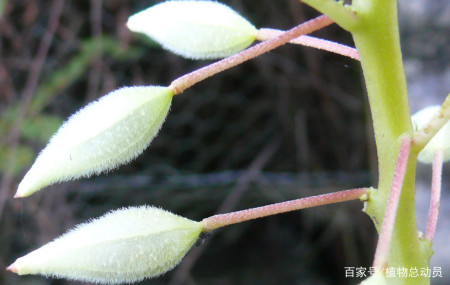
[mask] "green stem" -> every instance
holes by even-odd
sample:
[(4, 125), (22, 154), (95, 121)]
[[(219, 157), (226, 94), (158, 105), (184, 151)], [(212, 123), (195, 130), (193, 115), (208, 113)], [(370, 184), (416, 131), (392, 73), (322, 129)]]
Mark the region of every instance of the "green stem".
[[(399, 37), (397, 15), (397, 2), (392, 0), (355, 0), (352, 7), (357, 13), (360, 22), (357, 29), (352, 31), (355, 44), (359, 52), (368, 94), (374, 127), (378, 158), (379, 183), (378, 191), (373, 191), (368, 202), (366, 212), (374, 221), (375, 225), (379, 231), (383, 219), (390, 187), (395, 170), (396, 160), (400, 145), (400, 136), (413, 134), (408, 103), (407, 90), (402, 61)], [(424, 268), (429, 266), (429, 257), (419, 240), (415, 217), (415, 171), (417, 156), (411, 155), (407, 168), (397, 213), (397, 218), (391, 242), (391, 248), (388, 267)], [(429, 284), (429, 278), (398, 278), (395, 283), (402, 284)]]
[[(379, 231), (383, 219), (390, 187), (395, 170), (395, 166), (400, 144), (400, 137), (405, 134), (411, 136), (413, 132), (410, 117), (407, 90), (402, 61), (399, 37), (397, 15), (397, 2), (392, 0), (355, 0), (352, 5), (358, 16), (360, 22), (357, 29), (352, 31), (355, 44), (359, 52), (368, 94), (374, 127), (378, 158), (379, 183), (378, 191), (373, 191), (368, 202), (366, 212), (374, 221), (375, 225)], [(429, 266), (429, 257), (419, 240), (415, 217), (415, 171), (417, 156), (411, 155), (407, 168), (397, 213), (397, 218), (391, 242), (391, 248), (388, 267), (424, 268)], [(398, 278), (395, 283), (402, 284), (429, 284), (429, 278)]]
[(305, 3), (320, 11), (329, 17), (345, 29), (349, 31), (354, 28), (358, 21), (356, 14), (352, 11), (350, 7), (343, 4), (343, 1), (339, 2), (332, 0), (300, 0)]
[[(372, 218), (377, 229), (380, 230), (383, 219), (390, 187), (395, 171), (395, 166), (402, 135), (412, 136), (413, 132), (410, 116), (406, 83), (403, 67), (400, 46), (397, 16), (397, 4), (395, 0), (353, 0), (351, 8), (356, 14), (356, 24), (352, 24), (350, 29), (339, 13), (337, 17), (330, 16), (335, 22), (351, 32), (357, 49), (360, 55), (373, 121), (378, 158), (379, 181), (378, 190), (371, 191), (366, 210), (367, 214)], [(423, 268), (429, 266), (430, 251), (428, 243), (419, 240), (415, 218), (415, 169), (418, 156), (412, 152), (409, 158), (397, 212), (397, 216), (392, 238), (388, 264), (389, 267)], [(390, 278), (389, 281), (396, 284), (429, 284), (429, 278)], [(332, 0), (326, 1), (320, 0), (305, 1), (320, 11), (327, 13), (328, 6), (320, 6), (324, 2), (336, 2)], [(344, 14), (343, 9), (349, 7), (342, 6), (340, 14)]]
[(424, 126), (420, 130), (414, 134), (413, 140), (412, 151), (418, 154), (439, 131), (450, 119), (450, 93), (446, 98), (441, 107), (438, 113)]

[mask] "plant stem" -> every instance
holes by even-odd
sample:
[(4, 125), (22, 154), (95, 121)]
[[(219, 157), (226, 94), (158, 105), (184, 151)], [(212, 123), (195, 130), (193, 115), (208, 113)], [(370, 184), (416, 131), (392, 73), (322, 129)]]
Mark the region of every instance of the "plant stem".
[(407, 166), (408, 159), (410, 151), (411, 141), (410, 137), (405, 137), (402, 141), (394, 174), (388, 199), (381, 229), (375, 254), (373, 266), (380, 271), (387, 267), (387, 265), (389, 254), (392, 237), (399, 201)]
[[(400, 146), (400, 137), (413, 135), (406, 83), (400, 46), (397, 15), (397, 0), (353, 0), (352, 7), (358, 16), (359, 24), (352, 32), (354, 41), (360, 55), (373, 121), (378, 159), (378, 167), (379, 177), (377, 191), (372, 191), (365, 212), (372, 218), (377, 229), (380, 233), (382, 220), (383, 220)], [(419, 239), (415, 215), (415, 172), (417, 157), (415, 153), (411, 153), (407, 166), (396, 217), (399, 222), (394, 225), (388, 261), (389, 267), (424, 268), (429, 266), (429, 251)], [(429, 284), (429, 278), (421, 276), (419, 277), (393, 278), (394, 284)]]
[(442, 173), (443, 159), (444, 154), (442, 149), (435, 150), (432, 168), (432, 180), (430, 206), (426, 231), (425, 238), (432, 242), (436, 228), (437, 223), (440, 204), (441, 182)]
[(351, 7), (343, 4), (343, 2), (331, 0), (300, 0), (303, 2), (318, 10), (324, 14), (328, 15), (332, 19), (342, 27), (345, 29), (350, 31), (353, 28), (358, 24), (357, 14), (349, 8)]
[[(378, 190), (370, 192), (370, 196), (367, 202), (366, 212), (372, 219), (378, 231), (380, 231), (388, 199), (392, 179), (400, 146), (400, 139), (403, 135), (412, 137), (413, 133), (409, 109), (407, 89), (402, 60), (399, 37), (396, 0), (353, 0), (351, 6), (337, 7), (335, 0), (303, 0), (308, 4), (328, 15), (339, 25), (351, 32), (357, 49), (359, 53), (368, 95), (374, 128), (378, 160)], [(396, 217), (399, 223), (395, 223), (391, 241), (391, 249), (389, 255), (389, 267), (424, 268), (429, 266), (430, 252), (430, 247), (419, 240), (415, 216), (415, 169), (417, 161), (417, 154), (412, 151), (407, 166)], [(416, 278), (390, 278), (396, 284), (429, 284), (429, 278), (420, 276)], [(346, 16), (350, 11), (354, 12), (354, 17)], [(352, 19), (350, 25), (346, 22), (345, 17)], [(332, 10), (335, 5), (336, 11)]]
[(449, 121), (450, 117), (450, 93), (444, 101), (438, 113), (422, 128), (414, 134), (413, 139), (412, 152), (418, 154), (428, 143), (441, 128)]
[(215, 229), (229, 225), (264, 217), (297, 210), (307, 208), (323, 205), (353, 200), (360, 198), (362, 195), (367, 194), (369, 190), (366, 188), (360, 188), (349, 190), (315, 196), (294, 200), (278, 203), (260, 207), (223, 214), (215, 215), (202, 220), (203, 230), (205, 232), (209, 232)]
[[(301, 45), (315, 48), (331, 52), (352, 58), (359, 61), (360, 60), (359, 55), (356, 49), (345, 45), (326, 40), (308, 36), (303, 35), (292, 40), (288, 42), (292, 44), (297, 44)], [(264, 41), (278, 36), (284, 32), (276, 29), (262, 28), (264, 29), (259, 29), (257, 34), (256, 39), (260, 41)]]
[(333, 23), (333, 22), (328, 16), (320, 16), (316, 18), (301, 24), (283, 33), (277, 37), (266, 41), (251, 47), (239, 53), (204, 67), (181, 77), (173, 81), (169, 87), (175, 95), (182, 93), (186, 89), (203, 80), (216, 74), (240, 64), (278, 47), (301, 35), (310, 33)]

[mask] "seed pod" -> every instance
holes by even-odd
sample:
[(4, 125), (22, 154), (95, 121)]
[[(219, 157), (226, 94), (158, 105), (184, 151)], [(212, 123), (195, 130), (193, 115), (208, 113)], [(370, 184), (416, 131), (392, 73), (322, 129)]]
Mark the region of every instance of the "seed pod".
[(384, 285), (388, 284), (387, 281), (386, 277), (383, 272), (379, 271), (377, 271), (368, 278), (359, 284), (362, 285)]
[[(439, 149), (443, 150), (443, 161), (446, 161), (450, 159), (450, 122), (447, 122), (422, 150), (418, 156), (418, 160), (424, 163), (432, 163), (435, 151)], [(419, 111), (412, 116), (412, 120), (415, 130), (418, 130), (425, 126), (440, 110), (440, 106), (431, 106), (423, 109)]]
[(159, 130), (168, 112), (173, 94), (168, 87), (147, 86), (149, 87), (127, 87), (116, 90), (88, 105), (70, 117), (50, 140), (47, 146), (40, 154), (33, 165), (19, 185), (16, 197), (28, 196), (44, 187), (57, 182), (88, 176), (110, 170), (135, 158), (148, 146)]
[(142, 206), (118, 210), (107, 214), (86, 224), (82, 224), (46, 245), (18, 259), (11, 265), (7, 269), (20, 275), (35, 274), (91, 282), (109, 284), (116, 284), (136, 282), (165, 273), (175, 267), (195, 242), (202, 231), (201, 223), (187, 219), (155, 207)]
[(256, 38), (257, 29), (243, 17), (227, 6), (217, 2), (209, 1), (167, 1), (151, 7), (132, 16), (128, 19), (127, 26), (131, 31), (142, 33), (159, 43), (165, 48), (175, 53), (188, 58), (199, 59), (209, 59), (225, 57), (236, 53), (248, 47)]

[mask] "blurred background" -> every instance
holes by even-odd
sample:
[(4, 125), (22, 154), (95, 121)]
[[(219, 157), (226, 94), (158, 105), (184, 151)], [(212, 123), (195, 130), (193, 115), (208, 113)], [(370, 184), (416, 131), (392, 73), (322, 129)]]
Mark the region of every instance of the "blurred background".
[[(159, 135), (138, 159), (105, 175), (56, 185), (21, 200), (12, 199), (19, 182), (49, 138), (67, 117), (86, 104), (119, 87), (133, 85), (169, 85), (172, 80), (210, 62), (187, 60), (163, 50), (151, 40), (128, 31), (125, 25), (128, 16), (161, 1), (106, 1), (24, 0), (0, 2), (0, 268), (4, 268), (22, 255), (50, 241), (75, 225), (117, 208), (144, 204), (157, 206), (194, 220), (199, 220), (219, 212), (226, 212), (318, 194), (364, 186), (376, 186), (376, 155), (367, 103), (359, 63), (351, 59), (304, 47), (285, 46), (209, 79), (175, 97), (168, 117)], [(174, 270), (157, 279), (144, 281), (139, 284), (358, 284), (361, 278), (345, 278), (345, 266), (368, 268), (371, 264), (377, 235), (369, 218), (361, 212), (362, 202), (354, 201), (336, 205), (319, 207), (231, 226), (217, 231), (199, 247), (194, 247)], [(430, 104), (440, 104), (450, 90), (449, 45), (450, 7), (446, 1), (402, 0), (399, 7), (405, 65), (411, 96), (411, 110), (415, 111)], [(234, 0), (224, 1), (258, 27), (287, 29), (319, 14), (296, 0)], [(431, 284), (448, 284), (450, 276), (449, 219), (448, 164), (443, 171), (443, 195), (435, 245), (434, 265), (443, 267), (443, 277)], [(430, 166), (420, 166), (418, 177), (418, 227), (424, 231), (428, 207)], [(31, 276), (20, 277), (0, 269), (0, 284), (81, 284), (76, 282)], [(353, 46), (350, 35), (334, 24), (313, 35)]]

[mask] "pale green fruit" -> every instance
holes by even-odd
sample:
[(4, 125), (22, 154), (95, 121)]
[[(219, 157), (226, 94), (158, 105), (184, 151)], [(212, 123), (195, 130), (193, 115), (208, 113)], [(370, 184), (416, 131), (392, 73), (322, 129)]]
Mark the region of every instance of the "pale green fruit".
[(107, 214), (86, 224), (82, 224), (46, 245), (16, 260), (8, 269), (20, 275), (35, 274), (106, 284), (115, 284), (136, 282), (165, 273), (176, 266), (196, 241), (202, 231), (201, 223), (187, 219), (155, 207), (142, 206), (118, 210)]
[(359, 284), (362, 285), (384, 285), (388, 284), (387, 281), (387, 279), (383, 272), (378, 271), (373, 274), (368, 278)]
[[(439, 149), (443, 151), (443, 161), (450, 160), (450, 122), (447, 122), (440, 130), (421, 151), (418, 156), (418, 160), (424, 163), (432, 163), (435, 151)], [(425, 108), (419, 111), (412, 116), (413, 125), (416, 131), (424, 127), (440, 110), (440, 106), (436, 105)]]
[(199, 59), (209, 59), (226, 57), (236, 53), (248, 47), (256, 38), (257, 29), (244, 18), (227, 6), (217, 2), (209, 1), (167, 1), (151, 7), (132, 16), (128, 19), (127, 26), (132, 31), (142, 33), (146, 35), (159, 43), (165, 48), (175, 53), (188, 58)]
[(44, 187), (57, 182), (88, 176), (110, 170), (120, 165), (128, 162), (137, 156), (148, 146), (159, 130), (167, 115), (173, 95), (168, 87), (146, 86), (148, 87), (127, 87), (116, 90), (88, 105), (70, 117), (50, 140), (45, 149), (41, 152), (33, 165), (19, 185), (16, 197), (28, 196)]

